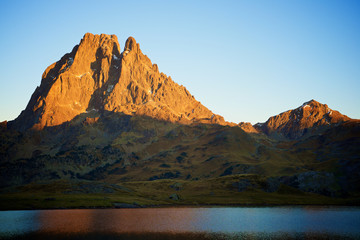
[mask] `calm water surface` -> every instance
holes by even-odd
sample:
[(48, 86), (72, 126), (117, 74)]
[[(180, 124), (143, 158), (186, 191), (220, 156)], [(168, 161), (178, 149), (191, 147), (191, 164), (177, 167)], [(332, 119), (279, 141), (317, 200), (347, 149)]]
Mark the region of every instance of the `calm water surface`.
[(234, 238), (238, 237), (242, 239), (248, 237), (252, 239), (262, 235), (261, 239), (273, 236), (289, 238), (301, 238), (305, 236), (322, 236), (338, 238), (346, 237), (360, 239), (360, 208), (351, 207), (235, 207), (227, 208), (158, 208), (134, 209), (55, 210), (13, 211), (0, 211), (0, 238), (13, 238), (35, 236), (83, 236), (88, 238), (89, 234), (95, 236), (119, 236), (145, 233), (149, 235), (165, 233), (171, 234), (170, 238), (177, 234), (184, 234), (190, 238), (196, 238), (200, 236), (207, 239), (213, 238), (220, 239)]

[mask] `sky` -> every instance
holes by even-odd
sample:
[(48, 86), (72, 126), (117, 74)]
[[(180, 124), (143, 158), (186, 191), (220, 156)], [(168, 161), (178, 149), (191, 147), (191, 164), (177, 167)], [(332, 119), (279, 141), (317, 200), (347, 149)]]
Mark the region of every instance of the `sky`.
[(221, 115), (229, 122), (265, 122), (269, 117), (299, 106), (305, 102), (314, 99), (352, 118), (360, 119), (360, 0), (307, 0), (209, 1), (110, 1), (54, 0), (38, 1), (2, 0), (0, 7), (0, 121), (15, 119), (24, 110), (32, 94), (40, 84), (42, 74), (47, 67), (58, 60), (78, 43), (86, 32), (97, 34), (117, 34), (122, 50), (128, 37), (133, 36), (140, 45), (141, 51), (159, 66), (159, 70), (172, 77), (175, 82), (186, 87), (196, 99), (215, 113)]

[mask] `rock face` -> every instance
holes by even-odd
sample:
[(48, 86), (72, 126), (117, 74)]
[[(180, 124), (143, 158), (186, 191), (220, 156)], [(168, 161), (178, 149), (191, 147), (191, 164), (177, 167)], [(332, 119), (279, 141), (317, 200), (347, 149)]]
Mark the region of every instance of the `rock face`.
[(57, 62), (49, 66), (43, 74), (41, 84), (34, 92), (26, 108), (17, 119), (10, 123), (10, 127), (23, 131), (30, 128), (35, 129), (60, 125), (73, 119), (78, 115), (83, 113), (96, 112), (100, 114), (105, 111), (120, 112), (130, 115), (143, 115), (166, 121), (184, 123), (186, 124), (196, 122), (225, 124), (224, 118), (214, 114), (191, 95), (186, 88), (175, 83), (171, 78), (159, 72), (157, 64), (152, 64), (149, 58), (141, 52), (139, 44), (131, 36), (127, 39), (123, 52), (120, 51), (120, 47), (116, 36), (103, 34), (97, 35), (86, 33), (80, 43), (70, 53), (66, 54)]
[(238, 125), (240, 128), (246, 132), (251, 133), (259, 133), (259, 131), (249, 122), (240, 122)]
[(264, 123), (260, 123), (253, 125), (257, 130), (261, 131), (270, 136), (280, 138), (294, 139), (298, 139), (304, 136), (312, 135), (317, 133), (317, 132), (326, 130), (331, 126), (350, 120), (350, 118), (345, 115), (343, 115), (337, 111), (330, 109), (326, 104), (322, 104), (314, 100), (312, 100), (305, 103), (299, 107), (295, 109), (287, 111), (275, 116), (271, 117)]

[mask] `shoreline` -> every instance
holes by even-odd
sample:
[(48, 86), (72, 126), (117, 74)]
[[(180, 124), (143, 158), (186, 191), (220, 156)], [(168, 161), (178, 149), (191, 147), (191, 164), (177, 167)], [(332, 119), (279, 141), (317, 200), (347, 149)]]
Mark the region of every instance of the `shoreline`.
[(196, 205), (186, 204), (179, 204), (147, 205), (134, 205), (125, 203), (123, 204), (128, 206), (109, 207), (89, 206), (69, 208), (64, 207), (52, 208), (25, 208), (5, 209), (1, 209), (2, 212), (9, 211), (17, 211), (50, 210), (81, 210), (112, 209), (112, 210), (119, 209), (154, 209), (159, 208), (163, 209), (168, 208), (273, 208), (282, 207), (303, 208), (307, 207), (312, 208), (360, 208), (360, 205), (351, 204), (261, 204), (207, 204)]

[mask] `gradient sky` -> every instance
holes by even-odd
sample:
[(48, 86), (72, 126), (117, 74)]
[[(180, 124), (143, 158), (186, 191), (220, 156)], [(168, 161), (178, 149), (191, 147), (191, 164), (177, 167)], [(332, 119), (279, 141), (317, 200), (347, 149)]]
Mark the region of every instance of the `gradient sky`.
[(296, 107), (309, 100), (314, 99), (352, 118), (360, 119), (360, 1), (343, 0), (243, 1), (57, 1), (27, 1), (0, 1), (0, 121), (15, 119), (25, 107), (36, 87), (40, 85), (42, 74), (47, 66), (57, 61), (77, 44), (86, 32), (116, 34), (122, 49), (128, 36), (133, 36), (140, 45), (143, 53), (159, 66), (159, 70), (172, 77), (175, 82), (184, 86), (204, 105), (214, 112), (233, 122), (248, 121), (253, 123), (266, 121), (269, 117)]

